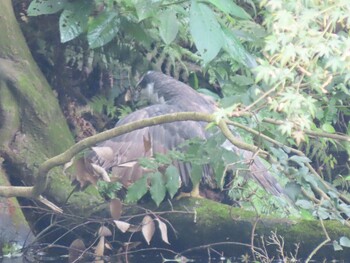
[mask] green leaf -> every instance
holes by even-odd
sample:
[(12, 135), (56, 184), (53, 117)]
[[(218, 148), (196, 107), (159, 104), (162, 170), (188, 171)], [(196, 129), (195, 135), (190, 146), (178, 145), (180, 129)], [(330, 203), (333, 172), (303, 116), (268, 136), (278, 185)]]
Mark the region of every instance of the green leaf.
[(123, 187), (121, 183), (117, 182), (108, 182), (100, 180), (98, 181), (97, 182), (97, 187), (100, 194), (101, 196), (106, 195), (110, 198), (112, 199), (117, 198), (117, 192)]
[(156, 163), (154, 159), (151, 159), (146, 157), (142, 157), (138, 159), (138, 163), (144, 168), (146, 168), (152, 170), (157, 170), (159, 166), (158, 163)]
[(165, 154), (155, 153), (155, 160), (157, 164), (163, 164), (168, 165), (172, 163), (172, 159), (167, 155), (169, 154)]
[(256, 67), (257, 64), (254, 58), (248, 53), (240, 42), (235, 36), (233, 32), (226, 28), (223, 28), (223, 33), (225, 43), (224, 46), (225, 51), (236, 61), (248, 67)]
[(328, 209), (327, 209), (323, 207), (319, 207), (318, 211), (317, 212), (317, 216), (322, 219), (324, 220), (329, 219), (331, 218), (331, 214)]
[(333, 245), (333, 247), (335, 251), (339, 251), (343, 250), (343, 249), (335, 239), (332, 243)]
[(201, 179), (202, 179), (203, 171), (203, 169), (201, 165), (193, 164), (192, 162), (191, 179), (193, 186), (194, 186), (199, 184)]
[(332, 134), (336, 132), (334, 128), (331, 124), (327, 123), (324, 123), (322, 126), (322, 130), (328, 133), (332, 133)]
[(151, 175), (151, 184), (150, 191), (152, 199), (154, 200), (157, 205), (158, 206), (164, 199), (166, 194), (166, 190), (165, 185), (162, 174), (160, 172), (156, 172), (152, 174)]
[(174, 41), (178, 33), (179, 29), (179, 24), (177, 19), (176, 14), (173, 10), (167, 9), (160, 14), (159, 18), (160, 22), (159, 29), (159, 33), (161, 37), (165, 44), (169, 44)]
[(297, 200), (295, 204), (296, 205), (304, 209), (309, 210), (313, 208), (314, 206), (315, 205), (311, 202), (307, 200)]
[(92, 9), (92, 1), (84, 1), (82, 2), (78, 1), (73, 2), (69, 2), (60, 16), (59, 23), (60, 33), (60, 37), (62, 44), (73, 39), (80, 35), (80, 34), (86, 30), (89, 16)]
[(30, 4), (27, 11), (29, 17), (30, 16), (36, 16), (41, 15), (52, 14), (56, 13), (64, 8), (68, 0), (33, 0)]
[(138, 22), (142, 22), (141, 21), (154, 15), (158, 9), (160, 4), (160, 1), (153, 1), (137, 0), (134, 7), (135, 7), (138, 19)]
[(89, 24), (87, 37), (90, 48), (95, 48), (103, 46), (109, 42), (117, 35), (119, 23), (119, 20), (116, 13), (111, 11), (105, 11), (95, 18)]
[(224, 177), (225, 179), (225, 166), (223, 162), (221, 161), (217, 161), (217, 162), (213, 164), (214, 169), (215, 173), (215, 178), (219, 185), (221, 190), (223, 189), (225, 182)]
[(216, 7), (221, 11), (227, 14), (229, 14), (236, 17), (244, 19), (252, 19), (248, 13), (242, 8), (236, 4), (231, 0), (206, 0), (206, 2), (208, 2), (212, 4)]
[(147, 34), (142, 26), (142, 24), (134, 23), (131, 21), (126, 20), (128, 19), (122, 18), (121, 17), (121, 21), (120, 28), (124, 28), (124, 32), (128, 32), (128, 35), (132, 36), (135, 40), (140, 42), (148, 48), (151, 48), (151, 44), (153, 43), (153, 38), (148, 34)]
[(171, 165), (169, 166), (168, 166), (165, 172), (166, 184), (165, 186), (171, 198), (175, 197), (174, 196), (177, 192), (181, 185), (180, 184), (180, 178), (179, 173), (176, 167), (172, 165)]
[(216, 57), (222, 47), (223, 43), (223, 36), (221, 28), (213, 12), (207, 5), (202, 3), (199, 3), (195, 0), (191, 0), (190, 17), (190, 31), (193, 38), (195, 44), (205, 64), (209, 62)]
[(310, 159), (305, 156), (300, 156), (294, 155), (290, 157), (289, 160), (292, 161), (296, 162), (297, 164), (310, 163), (311, 161)]
[(147, 181), (149, 174), (146, 174), (138, 180), (134, 182), (131, 186), (129, 186), (127, 190), (127, 194), (125, 198), (125, 201), (129, 203), (137, 202), (139, 200), (147, 193), (148, 189), (148, 183)]
[(339, 241), (340, 245), (346, 247), (350, 247), (350, 239), (344, 236), (342, 236)]

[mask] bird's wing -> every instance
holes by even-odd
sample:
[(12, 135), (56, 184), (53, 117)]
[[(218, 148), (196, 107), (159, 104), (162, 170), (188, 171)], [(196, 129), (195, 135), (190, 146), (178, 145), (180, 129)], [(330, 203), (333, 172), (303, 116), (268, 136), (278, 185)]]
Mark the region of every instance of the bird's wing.
[[(126, 186), (131, 184), (140, 178), (146, 171), (138, 165), (137, 160), (142, 157), (152, 157), (156, 153), (164, 154), (170, 150), (177, 149), (178, 146), (186, 140), (196, 137), (205, 139), (206, 135), (204, 130), (202, 124), (194, 121), (182, 121), (152, 126), (130, 132), (126, 134), (112, 138), (97, 145), (91, 152), (87, 154), (85, 160), (90, 163), (95, 163), (102, 167), (108, 171), (112, 171), (112, 176), (114, 177)], [(153, 105), (137, 111), (133, 112), (117, 123), (118, 126), (135, 121), (147, 118), (180, 111), (176, 107), (168, 105)], [(183, 185), (188, 186), (190, 185), (191, 164), (177, 161), (173, 164), (178, 168)], [(110, 154), (102, 154), (97, 151), (102, 148), (106, 153), (113, 151), (112, 158)], [(209, 169), (203, 169), (204, 173), (209, 172)]]

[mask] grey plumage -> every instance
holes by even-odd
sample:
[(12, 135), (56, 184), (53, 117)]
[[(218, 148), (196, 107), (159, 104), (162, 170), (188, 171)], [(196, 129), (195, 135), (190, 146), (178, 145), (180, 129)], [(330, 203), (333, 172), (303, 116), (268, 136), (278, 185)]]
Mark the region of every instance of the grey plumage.
[[(205, 127), (206, 123), (190, 121), (181, 121), (148, 127), (125, 134), (106, 141), (99, 144), (98, 147), (106, 147), (112, 149), (113, 153), (113, 157), (109, 158), (102, 157), (94, 151), (88, 154), (85, 159), (86, 162), (96, 163), (105, 169), (112, 171), (112, 175), (126, 186), (128, 186), (141, 177), (144, 172), (142, 168), (135, 162), (141, 157), (150, 157), (155, 153), (165, 153), (169, 150), (175, 149), (186, 140), (196, 137), (205, 139), (210, 135), (206, 132)], [(137, 101), (143, 100), (148, 106), (130, 114), (116, 124), (116, 126), (122, 125), (130, 122), (169, 113), (189, 111), (209, 113), (214, 113), (216, 106), (212, 100), (200, 94), (187, 85), (161, 73), (151, 71), (146, 73), (139, 83), (133, 97)], [(267, 190), (273, 194), (280, 195), (283, 191), (275, 179), (268, 172), (259, 159), (255, 157), (252, 161), (250, 167), (251, 175)], [(183, 186), (189, 186), (190, 182), (191, 168), (190, 164), (181, 162), (175, 163), (180, 173), (181, 179)], [(248, 161), (254, 157), (252, 153), (237, 148), (228, 142), (225, 143), (227, 147), (240, 154)], [(208, 166), (204, 166), (203, 171), (203, 177), (213, 177), (213, 171)]]

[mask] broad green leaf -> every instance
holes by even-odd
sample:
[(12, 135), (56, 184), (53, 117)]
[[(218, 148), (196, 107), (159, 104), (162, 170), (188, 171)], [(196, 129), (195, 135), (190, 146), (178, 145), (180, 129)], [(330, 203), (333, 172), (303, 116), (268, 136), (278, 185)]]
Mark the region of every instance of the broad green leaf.
[(339, 242), (341, 246), (348, 247), (350, 247), (350, 239), (347, 237), (343, 236), (341, 237)]
[(86, 30), (89, 16), (92, 9), (92, 1), (82, 1), (84, 2), (77, 1), (74, 2), (69, 2), (60, 16), (59, 22), (60, 34), (60, 38), (62, 43), (72, 40), (78, 36)]
[(227, 14), (229, 14), (236, 17), (244, 19), (251, 19), (250, 15), (242, 8), (236, 4), (231, 0), (206, 0), (206, 2), (208, 2), (212, 4), (216, 7), (221, 11)]
[(30, 4), (27, 11), (29, 17), (30, 16), (35, 16), (48, 14), (52, 14), (56, 13), (64, 8), (68, 0), (33, 0)]
[(322, 130), (328, 133), (334, 133), (336, 132), (334, 128), (331, 124), (327, 123), (326, 123), (322, 125)]
[(89, 24), (87, 37), (90, 48), (95, 48), (100, 47), (106, 44), (112, 40), (116, 35), (118, 31), (119, 21), (115, 12), (107, 11), (102, 13), (97, 17), (92, 20)]
[(158, 1), (153, 1), (137, 0), (134, 6), (135, 7), (138, 19), (139, 22), (154, 15), (157, 11), (160, 4), (160, 2)]
[(311, 201), (305, 200), (297, 200), (295, 204), (296, 205), (304, 209), (309, 210), (313, 208), (314, 206), (314, 205)]
[(171, 198), (175, 197), (174, 196), (177, 192), (180, 187), (180, 177), (177, 168), (172, 165), (171, 165), (169, 166), (168, 166), (165, 172), (166, 184), (165, 186)]
[(195, 44), (205, 64), (209, 62), (216, 57), (222, 47), (223, 43), (223, 36), (221, 28), (217, 20), (215, 15), (211, 9), (207, 5), (202, 3), (199, 3), (195, 0), (191, 0), (190, 17), (190, 32), (193, 38)]
[(201, 165), (193, 164), (192, 165), (191, 175), (191, 179), (193, 186), (194, 186), (199, 184), (201, 179), (202, 179), (203, 171), (203, 169)]
[(290, 161), (293, 161), (299, 164), (306, 163), (310, 163), (311, 161), (310, 159), (305, 156), (302, 156), (294, 155), (289, 158)]
[(124, 18), (121, 18), (121, 21), (120, 28), (123, 28), (125, 32), (129, 32), (127, 33), (135, 39), (135, 40), (140, 42), (144, 45), (149, 48), (151, 48), (151, 44), (153, 43), (153, 40), (151, 36), (145, 32), (143, 26), (142, 28), (142, 24), (134, 23)]
[(137, 202), (139, 200), (147, 193), (148, 189), (148, 182), (147, 182), (149, 174), (146, 174), (141, 178), (133, 183), (132, 185), (128, 187), (127, 192), (127, 194), (125, 198), (125, 201), (129, 203)]
[(225, 167), (224, 163), (220, 160), (221, 161), (218, 161), (213, 165), (215, 173), (215, 178), (218, 183), (220, 187), (220, 189), (223, 189), (225, 182), (224, 177), (225, 179)]
[(330, 214), (329, 209), (323, 207), (319, 207), (318, 211), (313, 212), (320, 218), (324, 220), (331, 218), (331, 212)]
[(178, 33), (179, 29), (179, 24), (177, 19), (176, 14), (173, 10), (167, 9), (160, 14), (159, 19), (160, 20), (159, 31), (161, 37), (165, 44), (169, 44), (174, 41)]
[(335, 239), (332, 243), (333, 245), (333, 247), (335, 251), (339, 251), (343, 250), (343, 249)]
[(256, 67), (257, 64), (254, 58), (248, 53), (240, 42), (235, 36), (233, 32), (226, 28), (223, 28), (223, 34), (225, 43), (224, 45), (224, 49), (225, 49), (227, 53), (229, 53), (234, 60), (246, 66), (251, 68)]
[(152, 174), (151, 175), (151, 182), (150, 193), (152, 198), (158, 206), (164, 200), (166, 193), (165, 182), (164, 182), (162, 174), (160, 172), (156, 172)]
[(300, 195), (301, 191), (301, 186), (298, 184), (294, 182), (288, 182), (285, 187), (285, 191), (290, 199), (293, 201), (296, 201), (298, 196)]

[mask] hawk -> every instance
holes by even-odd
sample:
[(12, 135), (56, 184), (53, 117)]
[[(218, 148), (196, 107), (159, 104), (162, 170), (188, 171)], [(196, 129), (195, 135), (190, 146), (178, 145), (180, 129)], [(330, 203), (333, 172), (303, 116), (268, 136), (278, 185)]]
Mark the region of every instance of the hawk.
[[(143, 168), (137, 163), (138, 159), (144, 157), (152, 157), (156, 153), (165, 154), (170, 150), (176, 149), (187, 140), (195, 138), (206, 139), (211, 135), (205, 128), (207, 123), (191, 121), (179, 121), (144, 128), (107, 140), (97, 145), (90, 153), (86, 155), (84, 160), (86, 164), (96, 164), (101, 167), (110, 172), (113, 180), (117, 180), (127, 187), (137, 180), (142, 177), (145, 172)], [(149, 71), (142, 78), (133, 92), (133, 100), (146, 102), (147, 106), (136, 111), (128, 115), (117, 123), (116, 127), (131, 122), (170, 113), (183, 112), (201, 112), (211, 114), (216, 110), (216, 105), (212, 99), (201, 94), (196, 91), (189, 86), (162, 73), (153, 71)], [(253, 153), (240, 149), (234, 146), (227, 141), (224, 146), (241, 155), (245, 160), (250, 161), (250, 175), (268, 191), (275, 195), (281, 195), (283, 191), (277, 181), (268, 171), (258, 158), (253, 156)], [(173, 163), (177, 168), (180, 175), (182, 186), (191, 188), (191, 164), (186, 162), (176, 161)], [(204, 165), (202, 174), (204, 178), (213, 178), (213, 169), (208, 165)], [(101, 154), (97, 149), (107, 149), (110, 154)]]

